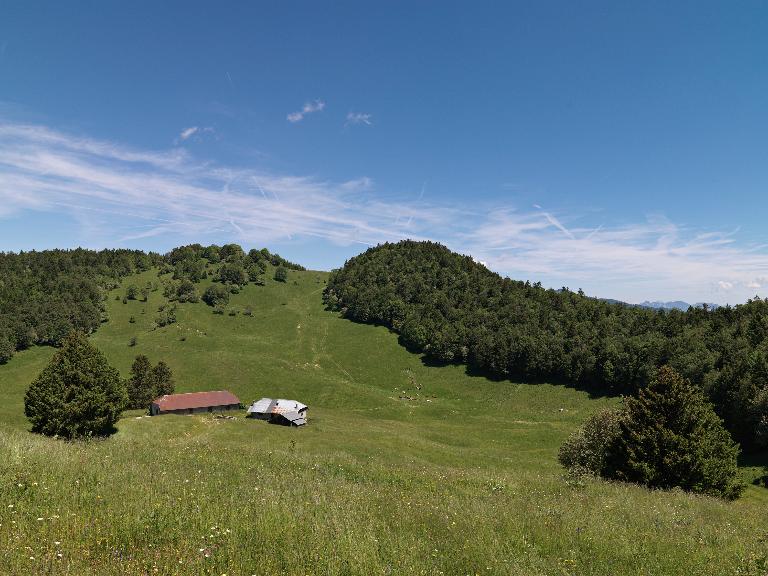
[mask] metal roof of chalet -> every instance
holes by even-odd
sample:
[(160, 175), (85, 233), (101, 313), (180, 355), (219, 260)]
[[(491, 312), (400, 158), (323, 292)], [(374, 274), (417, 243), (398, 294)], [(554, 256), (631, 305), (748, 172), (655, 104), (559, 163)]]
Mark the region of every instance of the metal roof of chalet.
[(152, 403), (157, 405), (160, 410), (163, 411), (220, 406), (239, 404), (241, 400), (229, 391), (213, 391), (211, 392), (199, 392), (165, 395), (155, 399)]
[(248, 413), (273, 414), (280, 414), (285, 412), (292, 411), (297, 413), (308, 408), (305, 404), (294, 400), (280, 399), (263, 398), (253, 403), (248, 409)]
[(283, 417), (294, 425), (299, 426), (306, 424), (306, 420), (305, 416), (298, 413), (299, 412), (289, 410), (281, 413), (280, 412), (279, 416)]
[(271, 410), (275, 401), (270, 398), (262, 398), (251, 405), (248, 409), (248, 413), (259, 413), (264, 414), (271, 413)]

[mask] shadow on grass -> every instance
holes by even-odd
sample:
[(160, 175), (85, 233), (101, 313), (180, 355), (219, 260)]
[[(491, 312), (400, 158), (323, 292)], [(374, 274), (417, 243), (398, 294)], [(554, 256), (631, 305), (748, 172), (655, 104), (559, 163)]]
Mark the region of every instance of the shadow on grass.
[(464, 366), (466, 374), (470, 377), (482, 378), (490, 381), (499, 383), (510, 382), (534, 385), (545, 384), (558, 385), (588, 393), (591, 399), (620, 396), (623, 392), (602, 388), (586, 383), (576, 383), (562, 379), (551, 378), (545, 379), (537, 379), (528, 377), (524, 375), (503, 375), (460, 361), (444, 361), (427, 355), (417, 347), (407, 342), (394, 330), (390, 329), (391, 332), (398, 335), (398, 343), (410, 353), (421, 356), (421, 361), (424, 366), (438, 368), (449, 366)]
[(755, 477), (751, 483), (757, 486), (762, 486), (768, 488), (768, 450), (743, 452), (739, 456), (738, 463), (739, 467), (746, 468), (752, 468), (756, 470)]
[[(34, 426), (26, 428), (27, 432), (40, 436), (71, 443), (84, 443), (95, 442), (109, 439), (120, 431), (115, 424), (111, 424), (98, 431), (94, 431), (84, 434), (78, 433), (74, 434), (58, 433), (54, 434), (46, 433), (35, 429)], [(126, 417), (124, 412), (121, 418)], [(144, 414), (148, 415), (147, 411), (144, 411)], [(131, 412), (139, 412), (135, 410)]]
[(398, 343), (410, 353), (421, 356), (421, 361), (425, 366), (438, 368), (448, 366), (465, 366), (466, 374), (471, 377), (483, 378), (495, 382), (511, 382), (535, 385), (540, 384), (549, 384), (562, 386), (587, 393), (591, 399), (614, 397), (631, 393), (631, 391), (608, 388), (588, 382), (574, 382), (569, 380), (556, 378), (536, 379), (526, 375), (512, 374), (504, 375), (459, 361), (443, 361), (430, 356), (416, 346), (406, 341), (401, 334), (392, 328), (389, 324), (374, 320), (364, 321), (359, 320), (346, 313), (346, 309), (337, 304), (333, 304), (324, 299), (324, 309), (329, 312), (336, 312), (339, 317), (354, 323), (386, 328), (398, 337)]
[(421, 361), (425, 366), (438, 368), (448, 366), (465, 366), (466, 374), (471, 377), (483, 378), (495, 382), (511, 382), (535, 385), (540, 384), (549, 384), (562, 386), (587, 393), (593, 399), (615, 397), (629, 393), (629, 391), (600, 387), (593, 383), (577, 382), (556, 378), (538, 379), (516, 374), (503, 375), (459, 361), (443, 361), (430, 356), (417, 347), (405, 340), (402, 335), (389, 325), (375, 320), (363, 321), (356, 319), (346, 314), (344, 309), (325, 301), (324, 310), (338, 313), (339, 317), (355, 323), (386, 328), (398, 337), (398, 343), (410, 353), (421, 356)]

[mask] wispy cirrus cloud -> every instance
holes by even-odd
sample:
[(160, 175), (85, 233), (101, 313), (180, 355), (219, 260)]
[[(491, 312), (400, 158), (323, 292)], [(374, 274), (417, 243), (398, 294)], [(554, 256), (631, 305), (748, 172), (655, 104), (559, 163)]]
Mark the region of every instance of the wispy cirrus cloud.
[(349, 112), (346, 117), (345, 126), (354, 125), (363, 125), (372, 126), (372, 115), (367, 113), (353, 112)]
[(188, 140), (192, 138), (200, 139), (200, 137), (207, 133), (210, 134), (214, 133), (214, 127), (207, 127), (193, 126), (184, 129), (180, 132), (175, 142), (177, 144)]
[(190, 238), (195, 235), (230, 234), (243, 240), (263, 243), (299, 236), (319, 237), (343, 244), (371, 244), (418, 234), (416, 222), (432, 222), (433, 214), (425, 214), (415, 219), (410, 227), (395, 222), (395, 215), (416, 216), (414, 208), (396, 201), (386, 202), (372, 193), (375, 184), (369, 177), (363, 177), (334, 182), (303, 176), (283, 175), (252, 168), (218, 166), (194, 159), (183, 150), (161, 151), (140, 151), (108, 142), (70, 135), (34, 125), (0, 124), (0, 204), (5, 214), (21, 210), (66, 211), (90, 219), (92, 231), (97, 229), (95, 221), (104, 220), (103, 234), (112, 236), (116, 242), (161, 235)]
[(168, 246), (195, 241), (237, 241), (251, 245), (263, 245), (295, 239), (320, 239), (345, 248), (349, 256), (360, 249), (354, 247), (407, 238), (436, 240), (486, 263), (492, 269), (519, 279), (539, 280), (550, 286), (582, 287), (590, 294), (632, 301), (670, 299), (742, 302), (768, 283), (768, 255), (764, 247), (742, 245), (736, 231), (694, 230), (657, 215), (619, 226), (604, 221), (585, 225), (585, 216), (537, 206), (527, 209), (506, 205), (425, 200), (422, 194), (391, 195), (381, 191), (369, 176), (334, 181), (308, 176), (281, 174), (258, 168), (215, 164), (176, 147), (170, 150), (140, 150), (117, 143), (69, 134), (38, 125), (0, 122), (0, 218), (32, 211), (66, 214), (77, 221), (92, 244), (112, 246), (149, 239), (167, 239)]
[(179, 139), (183, 141), (188, 139), (200, 130), (200, 127), (195, 126), (184, 129), (179, 135)]
[[(499, 209), (490, 211), (474, 231), (460, 234), (462, 243), (474, 255), (498, 271), (515, 271), (517, 277), (543, 280), (550, 286), (584, 287), (589, 293), (605, 297), (623, 298), (631, 302), (657, 298), (695, 301), (744, 302), (760, 285), (758, 279), (768, 271), (768, 253), (741, 245), (735, 232), (704, 232), (676, 224), (660, 216), (650, 216), (645, 221), (617, 226), (602, 225), (593, 227), (565, 224), (548, 213)], [(581, 219), (573, 216), (576, 223)]]
[(301, 110), (289, 113), (287, 116), (287, 120), (292, 123), (297, 123), (304, 119), (307, 115), (322, 111), (325, 107), (325, 102), (321, 100), (316, 100), (312, 102), (305, 103)]

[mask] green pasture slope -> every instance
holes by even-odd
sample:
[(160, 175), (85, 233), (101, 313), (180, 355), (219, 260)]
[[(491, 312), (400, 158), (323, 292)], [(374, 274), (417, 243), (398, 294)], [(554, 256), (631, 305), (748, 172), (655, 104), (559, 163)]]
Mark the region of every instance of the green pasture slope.
[[(613, 402), (560, 386), (515, 384), (468, 376), (461, 366), (431, 367), (398, 345), (396, 336), (381, 328), (355, 324), (323, 309), (324, 272), (290, 272), (289, 282), (246, 287), (228, 306), (237, 315), (215, 315), (204, 303), (178, 305), (178, 323), (154, 331), (149, 328), (164, 297), (154, 291), (147, 302), (108, 300), (109, 318), (92, 340), (126, 377), (135, 354), (166, 361), (175, 373), (178, 391), (229, 389), (246, 403), (263, 396), (292, 397), (309, 404), (309, 425), (298, 430), (243, 419), (217, 419), (207, 415), (137, 418), (141, 412), (126, 412), (115, 437), (88, 443), (66, 443), (29, 434), (23, 412), (23, 392), (53, 352), (42, 347), (20, 353), (0, 369), (0, 574), (134, 575), (375, 574), (517, 574), (630, 575), (765, 574), (768, 569), (768, 490), (753, 485), (734, 504), (676, 492), (652, 492), (641, 488), (598, 481), (568, 482), (555, 460), (558, 446), (590, 413)], [(745, 478), (766, 473), (758, 468), (744, 468)], [(143, 284), (155, 271), (124, 282)], [(241, 314), (250, 305), (254, 315)]]

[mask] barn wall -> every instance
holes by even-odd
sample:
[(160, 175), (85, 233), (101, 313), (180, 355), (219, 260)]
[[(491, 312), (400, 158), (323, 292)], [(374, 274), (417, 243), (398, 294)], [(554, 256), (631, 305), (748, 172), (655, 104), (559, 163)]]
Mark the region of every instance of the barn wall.
[(190, 409), (186, 408), (184, 409), (161, 411), (156, 413), (160, 415), (165, 414), (191, 414), (215, 412), (219, 412), (231, 410), (236, 410), (240, 409), (240, 404), (232, 404), (230, 405), (224, 405), (209, 407), (202, 407)]

